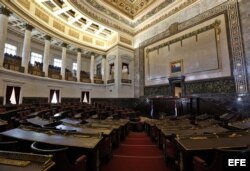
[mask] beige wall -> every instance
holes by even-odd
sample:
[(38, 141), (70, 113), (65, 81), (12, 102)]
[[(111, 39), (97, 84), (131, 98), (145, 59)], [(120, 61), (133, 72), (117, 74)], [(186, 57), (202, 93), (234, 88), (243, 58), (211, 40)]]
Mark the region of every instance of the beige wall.
[[(168, 38), (162, 40), (148, 46), (144, 48), (145, 74), (145, 85), (151, 85), (168, 83), (168, 78), (174, 75), (170, 71), (170, 63), (179, 60), (183, 61), (183, 72), (177, 75), (186, 75), (186, 81), (192, 80), (196, 80), (214, 78), (222, 77), (231, 76), (230, 61), (226, 28), (225, 19), (224, 15), (221, 15), (193, 27)], [(172, 44), (168, 47), (166, 46), (150, 52), (149, 52), (147, 56), (146, 50), (157, 46), (188, 34), (210, 25), (214, 23), (216, 20), (221, 22), (220, 27), (221, 31), (219, 37), (216, 37), (214, 29), (208, 30), (197, 35), (197, 40), (196, 35), (182, 40)]]

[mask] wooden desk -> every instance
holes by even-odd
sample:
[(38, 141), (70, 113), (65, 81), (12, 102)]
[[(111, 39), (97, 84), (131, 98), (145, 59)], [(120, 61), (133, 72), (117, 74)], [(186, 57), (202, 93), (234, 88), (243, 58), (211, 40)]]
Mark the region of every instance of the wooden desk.
[(47, 112), (52, 112), (52, 109), (47, 109), (43, 110), (31, 113), (32, 114), (27, 115), (28, 118), (38, 117), (38, 116), (43, 114)]
[(231, 123), (228, 124), (229, 126), (240, 129), (250, 129), (250, 119), (245, 120)]
[(125, 137), (126, 134), (127, 136), (128, 129), (128, 125), (129, 121), (125, 119), (117, 120), (102, 120), (90, 119), (85, 120), (90, 123), (87, 124), (87, 125), (94, 128), (110, 128), (114, 129), (114, 133), (115, 133), (112, 139), (113, 139), (113, 142), (114, 146), (119, 146), (121, 138)]
[(226, 129), (217, 125), (213, 125), (215, 126), (212, 126), (204, 128), (195, 127), (188, 129), (161, 129), (161, 131), (163, 134), (163, 135), (167, 137), (170, 136), (174, 135), (178, 137), (179, 136), (183, 136), (202, 135), (208, 134), (221, 133), (226, 132), (229, 130), (227, 129)]
[(3, 132), (0, 133), (0, 135), (2, 135), (22, 140), (31, 141), (35, 141), (44, 143), (57, 145), (66, 146), (74, 148), (79, 148), (85, 151), (86, 151), (88, 160), (87, 161), (87, 167), (89, 171), (99, 171), (99, 151), (98, 146), (102, 139), (95, 136), (91, 137), (92, 136), (88, 137), (82, 135), (70, 134), (66, 136), (61, 134), (54, 134), (49, 131), (47, 133), (43, 132), (37, 132), (32, 130), (17, 128)]
[(180, 170), (188, 171), (193, 169), (192, 162), (192, 160), (193, 156), (202, 153), (206, 152), (206, 154), (216, 148), (224, 148), (228, 149), (235, 148), (247, 147), (250, 143), (250, 133), (246, 132), (235, 132), (237, 133), (223, 134), (195, 136), (183, 138), (175, 138), (175, 140), (174, 140), (178, 147), (180, 151)]
[(43, 119), (39, 117), (36, 117), (32, 118), (26, 119), (28, 123), (30, 123), (36, 126), (45, 127), (52, 127), (60, 124), (63, 122), (59, 121), (55, 122), (51, 120), (45, 119)]
[(194, 151), (207, 150), (211, 150), (215, 148), (236, 148), (245, 147), (250, 144), (250, 135), (249, 133), (245, 133), (237, 132), (234, 137), (233, 133), (232, 133), (228, 135), (226, 134), (222, 136), (218, 134), (219, 135), (212, 135), (194, 136), (187, 138), (176, 138), (175, 140), (183, 152), (184, 151)]
[(6, 131), (2, 132), (1, 131), (0, 135), (2, 135), (18, 139), (30, 141), (35, 141), (50, 144), (66, 146), (73, 147), (87, 148), (94, 149), (98, 144), (101, 140), (101, 138), (95, 137), (91, 137), (71, 134), (66, 136), (61, 134), (55, 134), (51, 133), (48, 131), (47, 133), (41, 132), (37, 132), (32, 130), (17, 128)]
[(42, 127), (45, 125), (53, 123), (53, 122), (46, 119), (43, 119), (39, 117), (36, 117), (27, 119), (26, 118), (27, 122), (28, 122), (34, 125), (36, 125)]
[(14, 160), (18, 162), (20, 162), (29, 161), (30, 163), (26, 166), (19, 166), (3, 164), (0, 163), (0, 170), (3, 171), (45, 171), (49, 169), (54, 166), (55, 163), (52, 160), (52, 155), (42, 155), (27, 153), (14, 152), (4, 151), (0, 151), (0, 160)]
[(103, 129), (97, 128), (93, 128), (93, 127), (91, 128), (83, 126), (77, 125), (79, 126), (73, 125), (61, 124), (57, 126), (56, 125), (56, 129), (63, 130), (75, 131), (80, 133), (87, 134), (98, 134), (103, 133), (105, 135), (109, 135), (107, 136), (111, 135), (111, 134), (113, 130), (112, 128), (101, 128)]
[(59, 120), (64, 123), (72, 124), (73, 125), (77, 125), (81, 123), (81, 120), (73, 119), (69, 118), (66, 118)]
[(6, 120), (11, 120), (9, 119), (13, 116), (16, 116), (18, 112), (25, 110), (27, 109), (13, 109), (15, 110), (10, 110), (2, 112), (0, 112), (0, 118)]

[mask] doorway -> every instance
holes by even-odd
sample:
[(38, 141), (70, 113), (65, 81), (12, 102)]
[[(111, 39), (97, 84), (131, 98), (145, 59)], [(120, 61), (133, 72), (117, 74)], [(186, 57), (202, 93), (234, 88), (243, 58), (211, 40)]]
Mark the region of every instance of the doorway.
[(173, 83), (174, 91), (174, 97), (180, 98), (182, 96), (182, 92), (181, 83), (179, 82), (175, 82), (177, 83)]
[(168, 79), (169, 81), (171, 95), (174, 97), (178, 97), (179, 98), (186, 95), (185, 79), (185, 76), (180, 76), (178, 77), (171, 77)]

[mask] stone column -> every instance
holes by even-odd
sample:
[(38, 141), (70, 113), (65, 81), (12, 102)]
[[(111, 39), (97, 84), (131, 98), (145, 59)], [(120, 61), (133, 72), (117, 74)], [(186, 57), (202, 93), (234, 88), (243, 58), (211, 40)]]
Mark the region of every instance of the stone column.
[(30, 52), (31, 36), (31, 32), (33, 28), (34, 27), (28, 24), (26, 24), (26, 28), (25, 33), (23, 45), (22, 56), (22, 66), (25, 68), (24, 73), (28, 73), (28, 69), (30, 58), (30, 53), (32, 52)]
[(4, 52), (7, 35), (8, 23), (8, 18), (10, 14), (10, 13), (6, 8), (2, 7), (0, 9), (0, 35), (1, 39), (0, 44), (0, 68), (3, 67), (4, 56)]
[(45, 73), (45, 77), (48, 77), (48, 68), (50, 56), (50, 43), (51, 37), (47, 35), (45, 37), (45, 45), (44, 49), (43, 64), (43, 72)]
[(90, 77), (91, 83), (94, 83), (94, 69), (95, 57), (93, 53), (91, 54), (91, 58), (90, 71)]
[(80, 82), (80, 78), (81, 68), (81, 50), (79, 47), (77, 50), (77, 81)]
[(103, 56), (101, 64), (101, 69), (102, 79), (104, 82), (105, 84), (106, 82), (106, 73), (105, 75), (106, 71), (105, 73), (106, 69), (105, 67), (106, 65), (106, 56)]
[(62, 80), (65, 80), (65, 74), (66, 60), (67, 45), (68, 44), (64, 43), (62, 45), (62, 61), (61, 70)]

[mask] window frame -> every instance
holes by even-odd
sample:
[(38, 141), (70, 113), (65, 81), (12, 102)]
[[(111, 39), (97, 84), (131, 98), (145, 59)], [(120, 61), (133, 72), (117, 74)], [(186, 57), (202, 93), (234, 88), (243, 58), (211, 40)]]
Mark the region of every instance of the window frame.
[[(4, 52), (4, 53), (11, 54), (11, 55), (16, 56), (17, 54), (17, 46), (10, 43), (5, 43)], [(14, 48), (14, 49), (11, 48), (15, 47)], [(8, 52), (11, 51), (10, 53)], [(14, 52), (16, 53), (11, 53)]]
[[(54, 58), (53, 61), (53, 66), (61, 68), (62, 66), (62, 60), (57, 58)], [(60, 64), (60, 65), (59, 66), (59, 64)]]
[[(30, 59), (30, 63), (33, 65), (35, 65), (35, 62), (42, 63), (43, 63), (43, 55), (40, 53), (32, 51), (31, 54)], [(33, 58), (34, 60), (32, 60)], [(31, 62), (33, 61), (33, 63)], [(38, 59), (40, 60), (37, 60)]]

